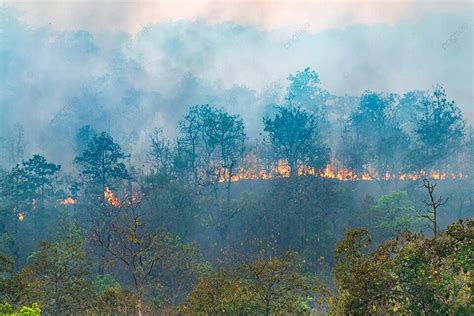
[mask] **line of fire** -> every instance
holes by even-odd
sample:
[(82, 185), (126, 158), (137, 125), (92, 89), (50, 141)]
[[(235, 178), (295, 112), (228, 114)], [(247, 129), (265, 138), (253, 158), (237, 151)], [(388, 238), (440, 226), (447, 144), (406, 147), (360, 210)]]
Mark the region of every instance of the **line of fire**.
[[(303, 165), (300, 165), (298, 169), (298, 177), (317, 177), (342, 181), (420, 181), (423, 179), (430, 179), (439, 181), (448, 180), (466, 180), (467, 176), (460, 172), (456, 173), (452, 172), (444, 172), (437, 170), (433, 170), (429, 172), (422, 170), (418, 172), (402, 172), (395, 174), (388, 172), (382, 177), (368, 165), (367, 171), (362, 173), (357, 173), (344, 167), (337, 167), (337, 161), (334, 160), (321, 170)], [(243, 180), (270, 180), (290, 178), (290, 168), (288, 164), (285, 160), (279, 160), (271, 167), (266, 167), (262, 164), (259, 164), (258, 159), (255, 154), (251, 153), (245, 157), (243, 165), (236, 173), (230, 176), (230, 182), (237, 182)], [(104, 200), (106, 204), (117, 208), (123, 206), (123, 200), (126, 200), (130, 203), (136, 203), (140, 201), (142, 193), (134, 193), (129, 197), (119, 199), (109, 187), (105, 187), (103, 194)], [(211, 180), (216, 183), (224, 183), (229, 181), (229, 170), (224, 168), (218, 168)], [(77, 203), (77, 199), (70, 196), (62, 200), (58, 200), (60, 205), (73, 205)], [(24, 212), (19, 212), (18, 217), (22, 222), (25, 216)], [(32, 206), (36, 203), (33, 199)]]
[[(382, 176), (377, 173), (370, 165), (366, 167), (366, 172), (358, 173), (343, 166), (338, 166), (337, 161), (334, 160), (325, 167), (319, 170), (313, 167), (302, 165), (298, 166), (298, 176), (312, 176), (343, 181), (370, 181), (379, 180), (388, 181), (392, 180), (407, 181), (417, 181), (425, 178), (429, 178), (435, 180), (462, 180), (468, 177), (461, 172), (452, 172), (436, 170), (427, 171), (423, 170), (416, 172), (401, 172), (394, 174), (387, 172)], [(291, 168), (285, 160), (278, 160), (276, 164), (268, 168), (258, 164), (258, 158), (254, 155), (248, 155), (245, 159), (242, 167), (238, 169), (237, 173), (231, 175), (230, 179), (233, 183), (242, 180), (268, 180), (280, 178), (290, 178)], [(218, 176), (219, 182), (227, 182), (229, 179), (229, 170), (221, 167), (218, 171)]]

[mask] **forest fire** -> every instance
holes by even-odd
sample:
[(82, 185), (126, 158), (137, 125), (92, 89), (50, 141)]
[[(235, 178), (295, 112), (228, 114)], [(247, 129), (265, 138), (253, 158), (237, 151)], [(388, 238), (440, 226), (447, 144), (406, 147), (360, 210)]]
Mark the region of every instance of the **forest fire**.
[(25, 214), (23, 212), (19, 212), (18, 215), (19, 222), (20, 221), (24, 221), (25, 217)]
[(60, 204), (63, 205), (71, 205), (76, 204), (76, 200), (71, 197), (69, 197), (63, 200), (60, 200)]
[(108, 187), (107, 186), (104, 190), (104, 198), (107, 203), (112, 206), (117, 207), (117, 208), (121, 206), (121, 202), (120, 201), (114, 194), (112, 190)]
[[(312, 176), (330, 179), (336, 179), (340, 181), (367, 181), (382, 180), (417, 181), (424, 178), (429, 178), (435, 180), (460, 180), (468, 178), (463, 173), (451, 173), (434, 170), (428, 173), (423, 170), (419, 172), (393, 174), (387, 171), (383, 177), (379, 176), (377, 172), (370, 167), (366, 168), (368, 171), (358, 173), (345, 167), (336, 168), (334, 164), (330, 163), (323, 169), (319, 170), (315, 168), (302, 165), (298, 169), (298, 176)], [(271, 168), (258, 168), (255, 163), (241, 167), (236, 174), (232, 174), (231, 182), (236, 182), (242, 180), (268, 180), (278, 178), (289, 178), (291, 169), (285, 161), (279, 160), (276, 165)], [(219, 182), (226, 182), (228, 178), (228, 171), (220, 170)]]

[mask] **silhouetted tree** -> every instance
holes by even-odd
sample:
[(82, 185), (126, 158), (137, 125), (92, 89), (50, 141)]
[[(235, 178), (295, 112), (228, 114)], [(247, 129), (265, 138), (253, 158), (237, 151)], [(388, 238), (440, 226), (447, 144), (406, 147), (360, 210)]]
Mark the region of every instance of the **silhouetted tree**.
[(293, 178), (298, 175), (298, 167), (303, 164), (310, 167), (321, 168), (325, 166), (329, 159), (329, 149), (324, 140), (320, 138), (320, 122), (317, 116), (299, 107), (292, 106), (288, 107), (278, 106), (278, 112), (273, 119), (267, 116), (263, 120), (265, 126), (264, 131), (268, 133), (269, 139), (279, 159), (286, 159), (290, 168), (290, 176)]
[(423, 113), (421, 118), (418, 122), (415, 134), (417, 142), (411, 156), (411, 162), (418, 170), (438, 168), (445, 164), (447, 159), (458, 152), (462, 144), (465, 132), (464, 127), (465, 127), (461, 112), (454, 101), (448, 101), (444, 88), (441, 86), (436, 86), (432, 95), (424, 100), (423, 105)]
[(432, 230), (435, 236), (437, 236), (439, 227), (438, 224), (438, 208), (446, 203), (449, 199), (443, 199), (442, 196), (435, 197), (434, 192), (437, 184), (433, 184), (427, 179), (423, 179), (423, 186), (427, 191), (429, 196), (429, 200), (424, 200), (425, 204), (428, 208), (426, 212), (420, 216), (427, 219), (431, 222), (432, 226)]
[[(22, 221), (25, 217), (29, 215), (28, 212), (32, 212), (39, 207), (43, 210), (45, 200), (53, 189), (52, 184), (54, 178), (60, 170), (61, 166), (48, 162), (42, 155), (33, 155), (33, 157), (15, 166), (11, 171), (7, 173), (2, 184), (1, 189), (2, 195), (7, 202), (9, 207), (13, 212), (15, 219), (14, 230), (15, 240), (18, 240), (18, 221)], [(17, 251), (19, 245), (16, 245)]]
[(163, 136), (163, 133), (161, 129), (156, 129), (153, 133), (150, 138), (151, 143), (150, 148), (148, 152), (148, 159), (151, 164), (154, 171), (160, 173), (169, 174), (174, 166), (175, 154), (171, 145), (171, 142)]
[(358, 109), (351, 116), (349, 123), (349, 132), (354, 135), (346, 134), (344, 136), (349, 137), (349, 150), (355, 149), (347, 153), (346, 158), (356, 171), (363, 171), (379, 182), (382, 192), (386, 190), (386, 180), (390, 177), (397, 176), (401, 168), (401, 162), (405, 154), (404, 150), (408, 145), (408, 139), (396, 118), (394, 108), (395, 96), (391, 95), (384, 95), (369, 91), (365, 91), (360, 100)]
[(308, 67), (301, 71), (297, 71), (294, 75), (290, 75), (288, 78), (290, 85), (288, 89), (286, 98), (292, 106), (301, 107), (309, 111), (314, 113), (319, 117), (323, 118), (327, 114), (326, 103), (330, 96), (328, 92), (324, 90), (320, 87), (320, 80), (317, 72)]
[(31, 184), (35, 193), (34, 197), (40, 201), (40, 206), (43, 207), (45, 198), (47, 193), (52, 189), (52, 183), (54, 176), (61, 170), (61, 166), (53, 163), (49, 163), (43, 156), (35, 154), (31, 159), (24, 162), (23, 165), (27, 175), (29, 184)]
[(200, 182), (202, 168), (201, 167), (201, 153), (203, 150), (203, 140), (202, 138), (203, 134), (202, 129), (206, 119), (206, 114), (210, 109), (209, 105), (203, 105), (199, 106), (197, 105), (190, 108), (190, 109), (183, 119), (178, 122), (178, 126), (180, 133), (177, 146), (178, 150), (178, 156), (183, 166), (187, 168), (192, 173), (192, 179), (196, 185)]
[(237, 115), (231, 115), (221, 109), (214, 108), (208, 105), (192, 106), (187, 115), (179, 123), (180, 136), (178, 140), (178, 156), (186, 161), (192, 170), (194, 180), (200, 184), (207, 185), (218, 181), (224, 179), (227, 184), (227, 195), (229, 200), (230, 192), (231, 180), (238, 167), (243, 155), (246, 136), (242, 119)]
[(220, 170), (217, 177), (225, 179), (227, 190), (227, 207), (231, 206), (230, 205), (231, 187), (232, 179), (237, 170), (244, 153), (244, 147), (246, 136), (242, 119), (236, 115), (230, 115), (222, 110), (213, 110), (208, 120), (209, 120), (205, 126), (205, 136), (206, 142), (215, 154), (214, 160), (216, 160)]
[(124, 159), (127, 157), (123, 152), (118, 144), (114, 142), (113, 138), (107, 132), (103, 132), (99, 135), (95, 135), (89, 143), (87, 149), (79, 156), (75, 158), (74, 163), (78, 165), (81, 169), (81, 173), (87, 183), (96, 187), (98, 186), (102, 195), (106, 187), (110, 185), (112, 180), (124, 180), (130, 178), (124, 163)]

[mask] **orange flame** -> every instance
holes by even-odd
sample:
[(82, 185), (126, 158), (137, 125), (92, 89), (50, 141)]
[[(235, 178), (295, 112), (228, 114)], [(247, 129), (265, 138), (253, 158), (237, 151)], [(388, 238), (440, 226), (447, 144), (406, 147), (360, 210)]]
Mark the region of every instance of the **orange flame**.
[(121, 202), (120, 201), (114, 194), (110, 189), (109, 187), (106, 187), (104, 191), (104, 198), (108, 204), (113, 206), (115, 207), (119, 207), (121, 206)]
[[(382, 176), (378, 175), (372, 166), (368, 166), (366, 172), (358, 173), (344, 167), (336, 168), (334, 163), (329, 163), (327, 166), (319, 170), (315, 168), (304, 165), (300, 165), (297, 172), (298, 176), (314, 176), (323, 178), (336, 179), (342, 181), (362, 181), (385, 180), (416, 181), (426, 177), (436, 180), (447, 180), (466, 179), (467, 177), (460, 173), (451, 173), (436, 171), (432, 171), (428, 173), (424, 171), (409, 173), (392, 174), (391, 172), (387, 172)], [(276, 164), (270, 169), (265, 169), (260, 166), (254, 157), (250, 154), (250, 158), (246, 157), (241, 167), (236, 173), (232, 175), (230, 181), (235, 182), (242, 180), (248, 180), (253, 179), (266, 180), (276, 178), (288, 178), (290, 175), (290, 168), (288, 164), (285, 160), (278, 160)], [(229, 178), (229, 174), (227, 170), (220, 168), (219, 173), (218, 182), (226, 182)]]
[(71, 197), (69, 197), (63, 200), (60, 200), (60, 204), (63, 205), (71, 205), (76, 203), (76, 200)]
[(25, 214), (23, 212), (19, 212), (18, 215), (18, 217), (19, 221), (23, 221), (25, 218)]

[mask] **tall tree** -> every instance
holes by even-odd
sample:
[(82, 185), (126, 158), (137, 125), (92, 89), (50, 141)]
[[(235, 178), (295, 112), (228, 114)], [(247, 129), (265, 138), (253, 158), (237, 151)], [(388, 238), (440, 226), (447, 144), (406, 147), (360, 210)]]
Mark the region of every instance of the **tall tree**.
[[(136, 300), (135, 306), (137, 315), (143, 315), (144, 299), (148, 285), (153, 281), (155, 276), (161, 276), (165, 275), (159, 271), (160, 267), (165, 267), (167, 261), (175, 259), (176, 251), (180, 251), (183, 248), (179, 238), (175, 238), (165, 231), (147, 224), (148, 222), (145, 211), (140, 206), (142, 201), (134, 201), (131, 199), (116, 211), (119, 211), (114, 218), (109, 232), (105, 235), (101, 227), (94, 227), (92, 237), (95, 242), (106, 251), (112, 262), (118, 263), (125, 267), (126, 277), (131, 283), (133, 287)], [(189, 258), (194, 259), (193, 255), (189, 256), (185, 255), (181, 259)], [(182, 261), (179, 263), (185, 265), (189, 262)]]
[(61, 166), (53, 163), (49, 163), (43, 156), (36, 154), (31, 158), (22, 164), (26, 172), (29, 182), (33, 187), (35, 194), (34, 198), (40, 200), (40, 206), (44, 208), (44, 200), (47, 194), (51, 191), (52, 187), (52, 183), (54, 176), (61, 170)]
[(163, 136), (163, 131), (160, 129), (155, 129), (153, 133), (150, 138), (151, 143), (150, 148), (148, 152), (148, 159), (152, 166), (154, 172), (164, 174), (169, 174), (172, 170), (175, 158), (175, 154), (171, 145), (170, 141)]
[(436, 86), (431, 96), (426, 98), (423, 103), (423, 113), (421, 118), (418, 122), (415, 134), (417, 142), (411, 156), (412, 165), (418, 169), (426, 169), (428, 171), (437, 168), (441, 168), (445, 169), (448, 158), (453, 156), (460, 150), (465, 132), (465, 124), (463, 120), (461, 112), (454, 102), (447, 99), (445, 89), (441, 86)]
[(320, 87), (320, 80), (317, 72), (308, 67), (301, 71), (297, 71), (294, 75), (290, 75), (288, 79), (290, 82), (286, 97), (292, 106), (299, 106), (314, 113), (319, 116), (322, 117), (327, 114), (326, 103), (330, 96), (328, 92), (324, 90)]
[[(42, 155), (34, 155), (32, 158), (17, 165), (8, 172), (4, 178), (1, 187), (1, 194), (8, 208), (13, 211), (14, 219), (14, 225), (13, 225), (15, 240), (19, 240), (18, 222), (23, 220), (39, 208), (44, 209), (46, 197), (51, 196), (53, 185), (54, 178), (60, 170), (61, 166), (48, 162)], [(18, 251), (20, 245), (16, 245), (15, 256), (18, 261)]]
[(402, 95), (398, 105), (396, 108), (396, 116), (398, 119), (402, 128), (406, 133), (411, 135), (417, 126), (417, 122), (421, 119), (423, 112), (423, 103), (426, 97), (426, 93), (423, 91), (410, 91)]
[(309, 167), (320, 168), (324, 167), (329, 160), (329, 148), (320, 136), (321, 130), (321, 122), (317, 116), (309, 112), (298, 106), (291, 106), (287, 107), (279, 106), (278, 111), (273, 119), (267, 116), (263, 119), (264, 125), (264, 131), (268, 133), (269, 139), (273, 147), (277, 154), (277, 158), (286, 160), (290, 168), (290, 177), (295, 178), (298, 174), (298, 170), (299, 166), (304, 165)]
[[(232, 208), (231, 197), (232, 182), (240, 164), (243, 158), (246, 136), (243, 122), (240, 116), (230, 114), (221, 109), (206, 105), (192, 106), (189, 112), (179, 124), (181, 134), (178, 140), (178, 157), (187, 161), (186, 165), (191, 167), (195, 183), (207, 187), (212, 187), (214, 194), (213, 205), (208, 206), (218, 213), (214, 217), (224, 219), (224, 225), (217, 225), (224, 244), (227, 239), (228, 221), (235, 216), (236, 210)], [(219, 182), (225, 182), (226, 194), (225, 203), (221, 202), (218, 192)], [(218, 222), (222, 224), (222, 221), (210, 220), (214, 225)]]
[(197, 105), (190, 108), (190, 109), (183, 119), (178, 122), (178, 126), (180, 133), (177, 146), (179, 159), (182, 164), (192, 175), (192, 179), (197, 186), (201, 180), (201, 164), (200, 157), (203, 150), (202, 129), (205, 122), (205, 117), (210, 108), (209, 105)]
[(242, 119), (236, 115), (231, 115), (219, 109), (213, 111), (211, 116), (207, 119), (209, 120), (205, 126), (206, 129), (205, 134), (206, 142), (208, 142), (210, 147), (215, 148), (215, 155), (214, 159), (216, 160), (220, 170), (218, 177), (225, 180), (227, 189), (227, 207), (230, 207), (231, 187), (232, 179), (237, 170), (244, 153), (246, 136)]
[(227, 184), (228, 200), (230, 197), (230, 191), (231, 181), (236, 172), (243, 155), (246, 137), (244, 125), (240, 116), (236, 115), (231, 115), (223, 110), (206, 105), (192, 106), (184, 119), (179, 122), (180, 137), (178, 139), (178, 155), (187, 161), (192, 170), (196, 183), (207, 184), (224, 180)]
[(433, 184), (427, 179), (423, 179), (423, 186), (427, 191), (429, 196), (429, 200), (424, 200), (425, 205), (428, 207), (427, 211), (420, 216), (429, 220), (432, 225), (432, 230), (435, 236), (437, 236), (439, 227), (438, 222), (438, 208), (446, 203), (449, 199), (443, 199), (442, 196), (436, 197), (434, 193), (437, 184)]
[(95, 135), (89, 143), (87, 149), (79, 156), (75, 158), (74, 163), (78, 165), (81, 169), (81, 173), (87, 182), (100, 190), (102, 195), (107, 186), (111, 185), (113, 180), (123, 180), (130, 179), (130, 177), (124, 163), (126, 157), (121, 148), (108, 133), (102, 132), (101, 134)]
[(385, 95), (366, 90), (361, 97), (357, 110), (352, 114), (348, 124), (348, 132), (345, 136), (351, 136), (349, 147), (363, 149), (349, 152), (349, 162), (356, 163), (355, 168), (356, 171), (362, 171), (379, 182), (382, 192), (386, 190), (386, 181), (391, 177), (397, 177), (401, 169), (401, 162), (405, 154), (404, 150), (408, 145), (408, 139), (401, 127), (395, 115), (395, 109), (396, 97), (393, 95)]

